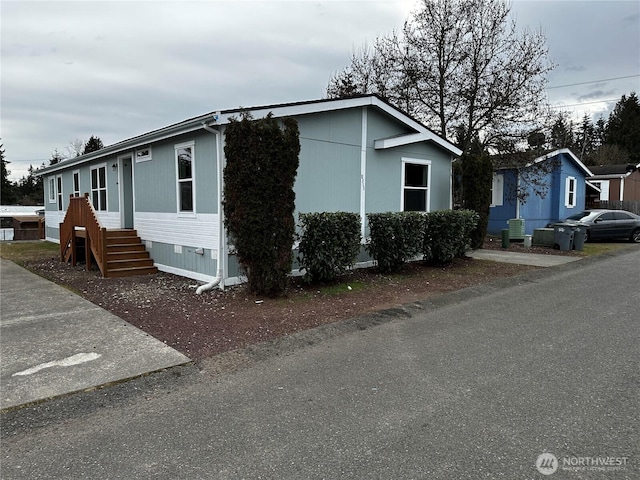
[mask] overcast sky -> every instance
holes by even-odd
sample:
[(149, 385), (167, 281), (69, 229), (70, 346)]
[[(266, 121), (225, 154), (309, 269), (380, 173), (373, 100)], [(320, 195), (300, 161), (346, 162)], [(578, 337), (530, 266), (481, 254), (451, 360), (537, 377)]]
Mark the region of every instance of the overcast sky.
[[(360, 1), (175, 1), (41, 2), (1, 0), (1, 140), (13, 179), (22, 178), (31, 163), (35, 167), (49, 160), (54, 149), (64, 154), (71, 141), (98, 135), (106, 145), (210, 111), (322, 98), (330, 75), (348, 65), (351, 51), (401, 26), (415, 5), (414, 0)], [(551, 60), (559, 66), (549, 75), (548, 101), (580, 117), (585, 113), (606, 116), (622, 94), (640, 93), (640, 3), (636, 0), (614, 1), (589, 1), (515, 0), (511, 7), (520, 28), (542, 28), (546, 35)]]

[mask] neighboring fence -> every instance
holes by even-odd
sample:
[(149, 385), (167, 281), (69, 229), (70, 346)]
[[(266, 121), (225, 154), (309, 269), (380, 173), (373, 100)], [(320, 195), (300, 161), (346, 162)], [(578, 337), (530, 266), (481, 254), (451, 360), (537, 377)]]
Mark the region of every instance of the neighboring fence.
[(45, 226), (44, 219), (37, 216), (22, 216), (18, 217), (3, 217), (2, 226), (0, 230), (0, 241), (36, 240), (45, 238)]
[(620, 210), (624, 210), (640, 215), (640, 201), (609, 201), (601, 200), (600, 203), (599, 208), (607, 209)]

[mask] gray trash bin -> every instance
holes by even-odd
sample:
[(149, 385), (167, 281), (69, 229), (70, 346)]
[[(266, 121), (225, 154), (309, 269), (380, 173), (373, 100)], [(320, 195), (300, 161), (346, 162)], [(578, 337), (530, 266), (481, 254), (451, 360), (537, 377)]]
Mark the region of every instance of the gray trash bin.
[(558, 248), (562, 251), (571, 251), (573, 247), (573, 236), (574, 232), (572, 226), (568, 224), (554, 224), (554, 248)]
[(586, 228), (583, 226), (577, 225), (573, 227), (573, 249), (580, 251), (584, 250), (584, 245), (586, 238)]

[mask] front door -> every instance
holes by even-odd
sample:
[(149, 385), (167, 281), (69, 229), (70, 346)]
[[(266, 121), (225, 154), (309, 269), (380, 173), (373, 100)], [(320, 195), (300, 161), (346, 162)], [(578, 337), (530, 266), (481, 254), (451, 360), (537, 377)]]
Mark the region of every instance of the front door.
[(132, 156), (119, 157), (119, 193), (121, 224), (121, 228), (132, 229), (134, 228), (134, 220), (133, 181)]

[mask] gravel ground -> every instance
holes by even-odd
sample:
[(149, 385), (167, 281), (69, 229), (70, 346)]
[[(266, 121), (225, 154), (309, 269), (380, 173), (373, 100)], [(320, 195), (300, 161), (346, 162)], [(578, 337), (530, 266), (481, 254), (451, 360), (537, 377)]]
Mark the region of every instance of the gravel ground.
[[(299, 278), (292, 278), (286, 296), (275, 299), (258, 297), (252, 294), (242, 285), (195, 295), (197, 281), (162, 272), (157, 274), (124, 278), (102, 278), (97, 270), (86, 271), (83, 265), (72, 267), (53, 258), (30, 261), (26, 266), (37, 273), (75, 291), (92, 302), (104, 308), (188, 356), (195, 361), (299, 331), (376, 311), (414, 302), (452, 291), (523, 273), (537, 267), (493, 263), (468, 258), (458, 259), (446, 267), (435, 267), (417, 263), (406, 266), (403, 271), (395, 275), (381, 275), (375, 268), (354, 270), (346, 274), (333, 284), (306, 284)], [(577, 255), (576, 253), (534, 248), (529, 251), (536, 253)], [(500, 243), (489, 239), (485, 248), (500, 248)], [(522, 245), (513, 244), (509, 250), (523, 251)]]

